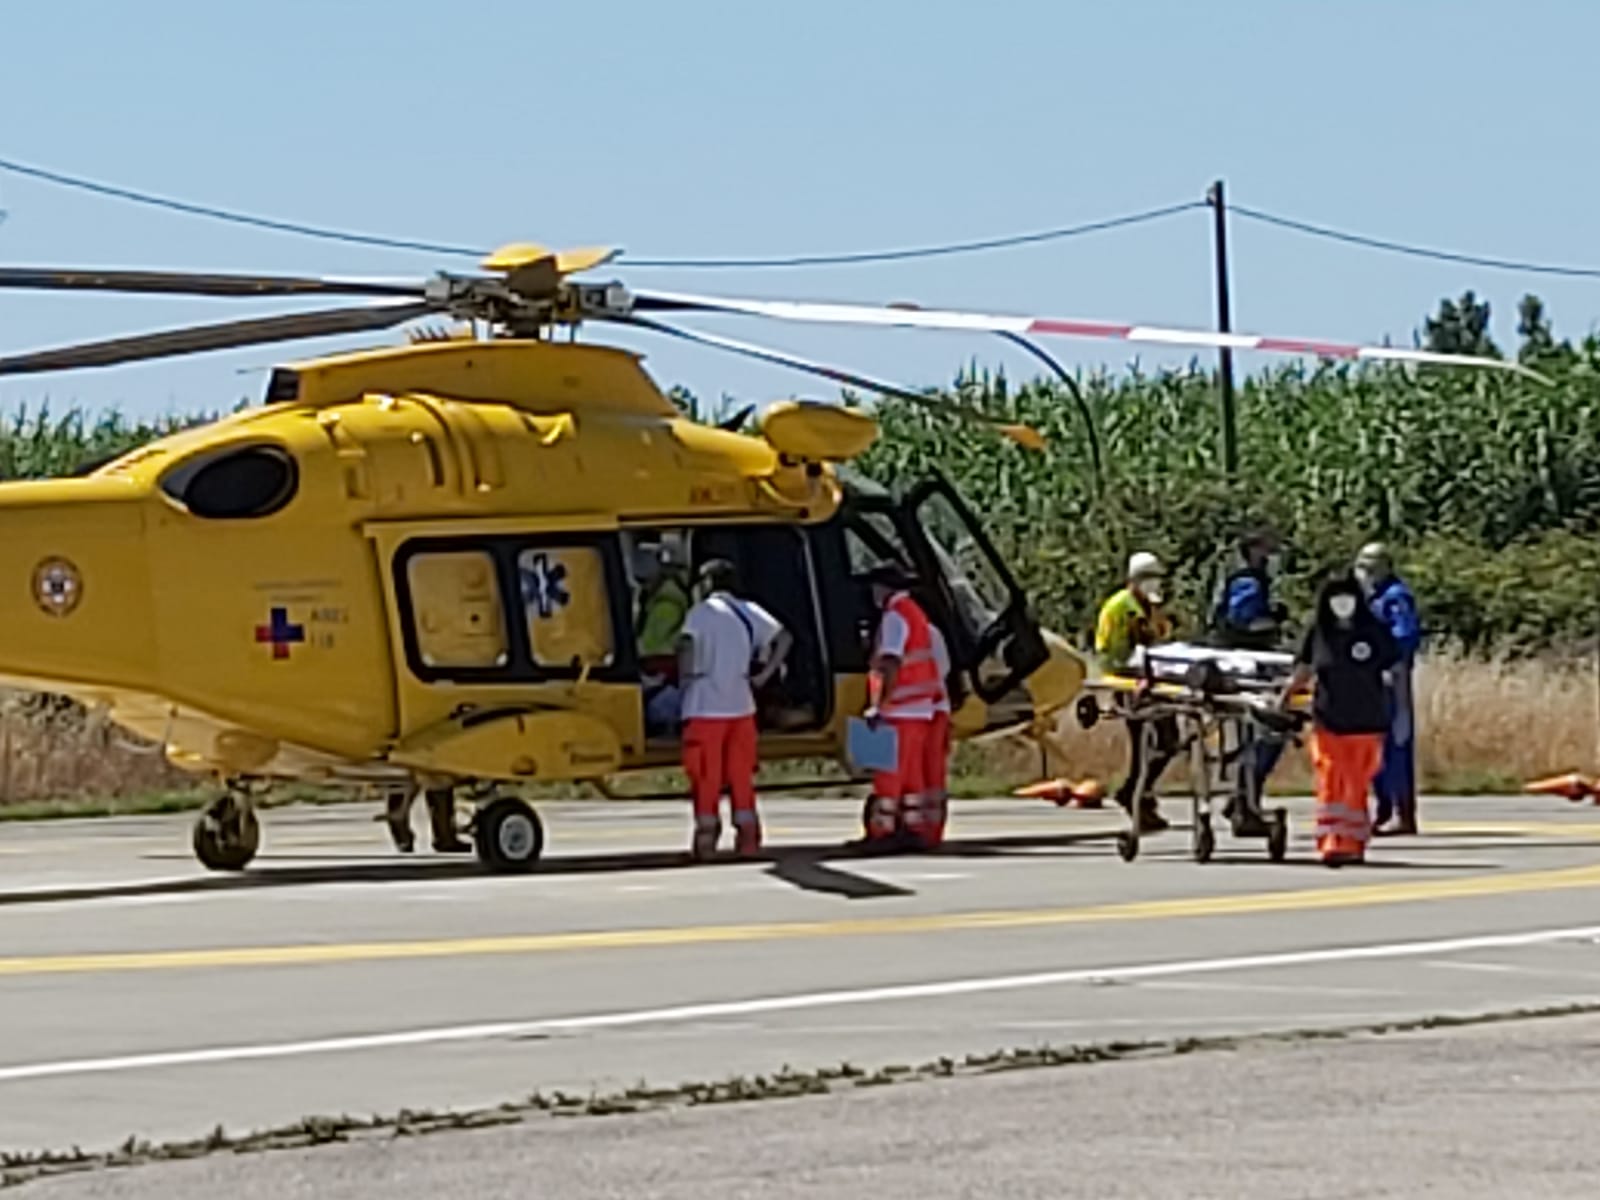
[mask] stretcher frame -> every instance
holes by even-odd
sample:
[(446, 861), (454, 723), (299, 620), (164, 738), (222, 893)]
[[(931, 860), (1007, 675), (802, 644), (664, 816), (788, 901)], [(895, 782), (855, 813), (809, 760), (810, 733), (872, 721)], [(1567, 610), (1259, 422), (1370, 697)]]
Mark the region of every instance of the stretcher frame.
[[(1234, 838), (1266, 840), (1269, 860), (1279, 862), (1286, 856), (1289, 832), (1287, 812), (1280, 806), (1267, 811), (1247, 751), (1258, 742), (1275, 741), (1298, 745), (1310, 711), (1307, 697), (1297, 696), (1285, 710), (1277, 700), (1290, 671), (1281, 671), (1281, 678), (1231, 678), (1214, 665), (1215, 660), (1163, 656), (1157, 647), (1145, 652), (1137, 675), (1107, 674), (1087, 681), (1076, 711), (1079, 725), (1087, 730), (1103, 718), (1140, 721), (1140, 765), (1124, 827), (1115, 838), (1120, 858), (1131, 863), (1138, 856), (1143, 836), (1139, 813), (1149, 781), (1151, 756), (1158, 746), (1156, 722), (1170, 716), (1180, 731), (1173, 762), (1187, 753), (1190, 767), (1191, 855), (1198, 864), (1210, 861), (1217, 845), (1213, 823), (1213, 795), (1233, 792), (1240, 771), (1246, 771), (1242, 810), (1231, 818)], [(1157, 666), (1183, 667), (1183, 679), (1156, 676)]]

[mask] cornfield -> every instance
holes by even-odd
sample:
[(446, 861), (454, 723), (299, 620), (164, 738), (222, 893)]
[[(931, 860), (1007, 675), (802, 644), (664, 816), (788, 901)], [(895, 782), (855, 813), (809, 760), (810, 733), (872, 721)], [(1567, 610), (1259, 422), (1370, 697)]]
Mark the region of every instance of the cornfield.
[[(1283, 597), (1303, 614), (1320, 573), (1345, 565), (1360, 543), (1378, 536), (1390, 542), (1421, 603), (1432, 647), (1421, 676), (1420, 768), (1434, 786), (1500, 785), (1543, 772), (1595, 766), (1600, 724), (1593, 659), (1600, 616), (1600, 345), (1594, 338), (1575, 348), (1561, 346), (1536, 363), (1554, 384), (1473, 372), (1289, 366), (1243, 379), (1239, 394), (1240, 472), (1231, 482), (1221, 472), (1215, 377), (1202, 369), (1090, 375), (1079, 380), (1104, 469), (1093, 471), (1090, 434), (1067, 388), (1051, 381), (1021, 383), (973, 367), (959, 374), (950, 392), (997, 417), (1031, 424), (1047, 436), (1047, 451), (1037, 454), (897, 401), (878, 406), (885, 434), (860, 465), (883, 483), (907, 482), (935, 468), (950, 477), (977, 512), (1049, 625), (1083, 644), (1099, 601), (1117, 584), (1130, 551), (1153, 549), (1171, 565), (1177, 612), (1192, 627), (1203, 621), (1241, 528), (1271, 522), (1289, 542)], [(173, 784), (171, 769), (85, 713), (49, 700), (0, 697), (0, 803), (86, 794), (121, 795)], [(0, 426), (0, 479), (67, 475), (202, 417), (149, 423), (40, 408), (20, 410)], [(1115, 776), (1124, 757), (1118, 729), (1105, 726), (1086, 735), (1068, 732), (1071, 762), (1050, 765), (1068, 773)], [(1020, 778), (1038, 774), (1038, 755), (1018, 751), (972, 765)], [(733, 403), (706, 405), (676, 388), (672, 396), (686, 411), (725, 418)], [(1292, 785), (1303, 768), (1291, 759), (1279, 777)]]
[(1600, 342), (1542, 367), (1554, 383), (1464, 371), (1285, 367), (1244, 380), (1239, 395), (1240, 471), (1232, 482), (1222, 472), (1215, 378), (1200, 370), (1089, 376), (1080, 385), (1100, 443), (1104, 472), (1096, 478), (1085, 424), (1064, 386), (1034, 381), (1015, 388), (1004, 375), (966, 371), (952, 392), (995, 416), (1032, 425), (1049, 439), (1047, 452), (1035, 453), (902, 402), (879, 407), (886, 433), (862, 466), (884, 481), (907, 481), (938, 468), (960, 488), (1052, 627), (1085, 634), (1100, 600), (1117, 584), (1130, 551), (1152, 549), (1169, 563), (1180, 617), (1203, 622), (1242, 529), (1269, 522), (1288, 540), (1283, 599), (1304, 613), (1321, 574), (1347, 566), (1359, 545), (1376, 537), (1391, 544), (1435, 638), (1479, 651), (1531, 652), (1591, 644), (1600, 619)]

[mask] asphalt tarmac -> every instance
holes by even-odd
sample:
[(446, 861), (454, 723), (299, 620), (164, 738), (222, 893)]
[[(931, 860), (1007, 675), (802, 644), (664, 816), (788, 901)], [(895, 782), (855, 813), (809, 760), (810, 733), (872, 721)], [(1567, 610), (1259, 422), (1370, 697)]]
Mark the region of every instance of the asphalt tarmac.
[[(1543, 798), (1429, 800), (1422, 837), (1379, 842), (1367, 867), (1329, 872), (1310, 857), (1308, 806), (1294, 803), (1290, 862), (1268, 864), (1262, 843), (1222, 839), (1213, 863), (1192, 863), (1182, 829), (1155, 837), (1131, 865), (1114, 854), (1115, 816), (1021, 801), (958, 802), (949, 845), (937, 855), (863, 860), (838, 849), (854, 833), (855, 803), (788, 799), (767, 803), (768, 861), (684, 866), (687, 814), (675, 804), (616, 802), (544, 806), (551, 842), (545, 869), (527, 878), (486, 878), (470, 860), (395, 854), (365, 808), (270, 812), (263, 857), (242, 877), (208, 876), (189, 860), (185, 818), (0, 825), (0, 1149), (108, 1148), (133, 1135), (160, 1140), (286, 1125), (310, 1115), (481, 1107), (558, 1090), (577, 1096), (850, 1063), (869, 1071), (1013, 1048), (1361, 1025), (1440, 1014), (1477, 1014), (1600, 1002), (1600, 810)], [(878, 1092), (558, 1122), (560, 1137), (535, 1121), (495, 1132), (437, 1134), (383, 1152), (416, 1156), (415, 1177), (481, 1162), (566, 1161), (571, 1195), (689, 1195), (695, 1161), (714, 1161), (724, 1194), (815, 1195), (861, 1194), (804, 1156), (849, 1128), (843, 1171), (872, 1168), (887, 1136), (898, 1146), (879, 1195), (967, 1195), (995, 1173), (934, 1170), (945, 1151), (914, 1152), (924, 1135), (1019, 1165), (1004, 1195), (1315, 1195), (1317, 1141), (1300, 1117), (1329, 1100), (1330, 1137), (1388, 1143), (1386, 1117), (1355, 1133), (1356, 1096), (1417, 1107), (1430, 1086), (1453, 1087), (1450, 1102), (1427, 1110), (1482, 1159), (1476, 1178), (1437, 1194), (1503, 1195), (1472, 1122), (1491, 1119), (1440, 1065), (1510, 1088), (1518, 1113), (1592, 1106), (1593, 1024), (1574, 1018), (1336, 1044), (1270, 1044), (1227, 1052), (905, 1084)], [(277, 1171), (275, 1194), (357, 1195), (361, 1147), (224, 1158), (30, 1182), (42, 1194), (216, 1194), (218, 1171), (239, 1196)], [(1122, 1192), (1105, 1183), (1121, 1154), (1140, 1168), (1199, 1157), (1222, 1172), (1216, 1109), (1241, 1108), (1243, 1149), (1298, 1130), (1280, 1185), (1256, 1192), (1185, 1187)], [(1067, 1159), (1032, 1158), (1007, 1143), (1036, 1137), (1042, 1121), (1093, 1187), (1061, 1191)], [(787, 1111), (797, 1123), (743, 1167), (739, 1145)], [(1244, 1061), (1264, 1079), (1260, 1112), (1238, 1090)], [(1563, 1167), (1552, 1159), (1541, 1195), (1565, 1195)], [(1107, 1135), (1105, 1152), (1085, 1150), (1079, 1124)], [(1171, 1139), (1200, 1139), (1178, 1158)]]

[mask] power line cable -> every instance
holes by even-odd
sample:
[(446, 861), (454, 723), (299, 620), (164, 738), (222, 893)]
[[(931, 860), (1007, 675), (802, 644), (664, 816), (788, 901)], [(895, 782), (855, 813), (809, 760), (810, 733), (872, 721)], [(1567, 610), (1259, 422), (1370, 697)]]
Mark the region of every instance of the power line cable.
[[(621, 256), (628, 266), (643, 268), (703, 269), (730, 268), (772, 268), (862, 264), (912, 260), (1002, 249), (1059, 240), (1154, 221), (1203, 206), (1205, 201), (1189, 201), (1076, 225), (990, 238), (891, 250), (749, 258), (657, 258)], [(490, 252), (486, 249), (352, 232), (249, 214), (140, 191), (0, 158), (0, 170), (69, 188), (160, 209), (277, 232), (346, 243), (464, 257), (481, 258)]]
[(1275, 214), (1230, 202), (1229, 212), (1255, 221), (1334, 241), (1413, 257), (1464, 264), (1500, 270), (1578, 278), (1600, 278), (1600, 268), (1535, 263), (1441, 250), (1353, 233)]
[[(708, 258), (620, 256), (627, 265), (640, 268), (687, 269), (771, 269), (872, 264), (943, 257), (1039, 244), (1156, 221), (1207, 205), (1202, 199), (1074, 225), (996, 237), (888, 250), (785, 256)], [(178, 213), (276, 232), (349, 244), (479, 259), (490, 252), (483, 248), (363, 233), (256, 215), (150, 193), (0, 158), (0, 171), (94, 194)], [(1418, 258), (1510, 271), (1574, 278), (1600, 278), (1600, 268), (1524, 261), (1433, 248), (1351, 232), (1234, 203), (1229, 210), (1246, 219), (1345, 244)]]
[(0, 170), (74, 189), (170, 211), (278, 232), (346, 243), (464, 257), (481, 257), (487, 252), (468, 247), (356, 233), (263, 217), (165, 197), (44, 169), (0, 158)]
[(1051, 241), (1154, 221), (1205, 206), (1205, 200), (1195, 200), (1076, 225), (999, 237), (891, 250), (791, 256), (744, 258), (623, 258), (629, 265), (644, 268), (709, 269), (732, 268), (779, 268), (866, 264), (929, 258), (1015, 247)]

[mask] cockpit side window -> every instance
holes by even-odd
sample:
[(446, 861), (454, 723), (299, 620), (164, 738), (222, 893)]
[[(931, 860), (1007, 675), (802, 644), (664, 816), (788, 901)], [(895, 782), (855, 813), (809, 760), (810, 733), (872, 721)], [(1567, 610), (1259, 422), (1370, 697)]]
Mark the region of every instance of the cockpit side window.
[(207, 519), (248, 519), (264, 517), (282, 510), (293, 498), (298, 488), (298, 470), (294, 459), (285, 450), (273, 445), (258, 444), (223, 449), (188, 460), (169, 473), (161, 482), (162, 490), (194, 516)]

